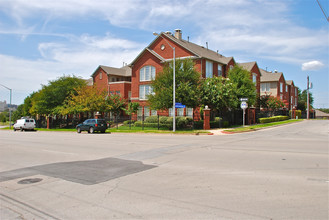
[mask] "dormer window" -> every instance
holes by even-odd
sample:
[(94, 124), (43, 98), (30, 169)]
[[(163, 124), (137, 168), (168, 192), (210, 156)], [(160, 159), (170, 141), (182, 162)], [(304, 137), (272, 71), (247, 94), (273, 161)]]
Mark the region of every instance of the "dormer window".
[(154, 66), (144, 66), (144, 67), (140, 69), (140, 81), (150, 81), (156, 78), (155, 77), (156, 70)]

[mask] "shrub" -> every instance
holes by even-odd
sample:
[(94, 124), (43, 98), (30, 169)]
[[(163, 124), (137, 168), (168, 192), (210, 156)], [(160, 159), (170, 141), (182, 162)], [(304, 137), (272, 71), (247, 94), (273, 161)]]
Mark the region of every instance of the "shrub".
[[(299, 120), (301, 117), (301, 110), (295, 110), (296, 117), (298, 117)], [(297, 118), (292, 118), (292, 112), (290, 109), (289, 113), (289, 117), (293, 119), (295, 119)]]
[(145, 121), (147, 123), (158, 123), (158, 116), (150, 116), (146, 118)]
[(131, 120), (127, 120), (122, 123), (125, 125), (129, 125), (130, 124), (132, 125), (136, 122), (133, 120), (129, 121)]
[(228, 128), (229, 126), (229, 121), (223, 121), (223, 128)]
[(203, 125), (204, 121), (202, 120), (198, 121), (194, 121), (194, 126), (193, 124), (194, 129), (203, 129)]
[(289, 118), (289, 116), (276, 116), (272, 117), (266, 118), (261, 118), (260, 117), (259, 122), (263, 124), (263, 123), (267, 123), (281, 121), (288, 120)]

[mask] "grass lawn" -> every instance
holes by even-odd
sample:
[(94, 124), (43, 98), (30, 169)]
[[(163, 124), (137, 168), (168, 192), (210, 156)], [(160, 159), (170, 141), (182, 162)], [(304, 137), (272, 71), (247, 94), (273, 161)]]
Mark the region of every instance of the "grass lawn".
[[(136, 127), (132, 126), (130, 129), (129, 126), (121, 126), (117, 128), (116, 127), (112, 128), (106, 130), (106, 133), (154, 133), (173, 134), (171, 133), (180, 134), (195, 134), (210, 133), (209, 131), (201, 130), (176, 130), (176, 132), (172, 132), (172, 130), (162, 130), (164, 129), (159, 130), (156, 128), (152, 128), (144, 127), (144, 131), (141, 127)], [(36, 131), (55, 131), (64, 132), (76, 132), (76, 128), (54, 128), (50, 129), (42, 128), (35, 128)], [(10, 128), (5, 126), (4, 130), (9, 130)]]
[(254, 130), (258, 130), (262, 128), (270, 127), (280, 125), (292, 123), (303, 121), (303, 119), (292, 119), (283, 121), (275, 122), (274, 122), (262, 124), (251, 125), (251, 126), (240, 127), (233, 129), (228, 130), (224, 130), (225, 132), (236, 133), (245, 132)]

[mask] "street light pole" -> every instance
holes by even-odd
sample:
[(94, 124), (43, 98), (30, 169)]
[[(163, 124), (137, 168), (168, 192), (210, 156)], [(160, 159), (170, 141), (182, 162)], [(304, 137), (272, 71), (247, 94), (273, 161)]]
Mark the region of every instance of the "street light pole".
[(154, 37), (155, 36), (158, 36), (165, 40), (168, 45), (172, 48), (173, 52), (173, 132), (175, 132), (176, 128), (176, 117), (175, 113), (176, 115), (175, 106), (175, 83), (176, 85), (175, 80), (175, 47), (171, 46), (171, 44), (161, 35), (155, 32), (153, 32)]
[(12, 105), (11, 107), (12, 103), (12, 89), (9, 88), (1, 84), (0, 85), (2, 86), (10, 91), (10, 101), (9, 114), (9, 118), (10, 130), (11, 128), (11, 109)]

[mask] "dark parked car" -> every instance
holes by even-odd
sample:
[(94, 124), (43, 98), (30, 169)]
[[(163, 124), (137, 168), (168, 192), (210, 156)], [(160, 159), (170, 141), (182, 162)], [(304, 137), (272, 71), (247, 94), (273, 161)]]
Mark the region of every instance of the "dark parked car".
[(103, 133), (105, 133), (105, 131), (107, 128), (107, 124), (105, 120), (103, 119), (86, 119), (82, 124), (78, 124), (76, 128), (78, 133), (81, 133), (81, 131), (88, 131), (88, 133), (94, 133), (95, 131), (99, 131)]

